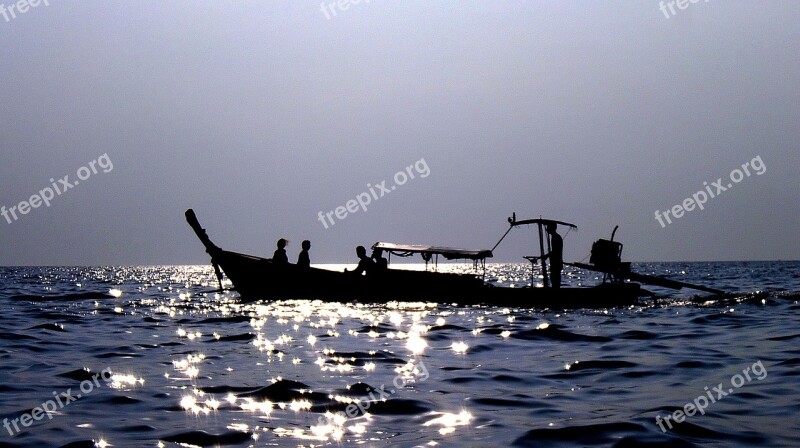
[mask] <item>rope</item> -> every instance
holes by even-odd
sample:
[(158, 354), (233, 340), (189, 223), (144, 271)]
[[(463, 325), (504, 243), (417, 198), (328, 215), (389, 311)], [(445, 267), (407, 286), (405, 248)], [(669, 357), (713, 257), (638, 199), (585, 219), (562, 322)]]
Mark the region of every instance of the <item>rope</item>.
[(513, 228), (513, 226), (510, 226), (509, 228), (503, 235), (500, 239), (494, 246), (491, 250), (493, 252), (499, 245)]

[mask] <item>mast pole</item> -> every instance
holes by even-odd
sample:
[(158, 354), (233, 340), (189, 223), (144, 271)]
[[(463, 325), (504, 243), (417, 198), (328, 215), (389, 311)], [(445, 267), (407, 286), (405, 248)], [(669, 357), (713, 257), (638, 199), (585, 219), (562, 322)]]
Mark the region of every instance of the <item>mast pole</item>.
[(540, 254), (543, 282), (545, 288), (549, 288), (549, 282), (545, 260), (544, 240), (543, 231), (543, 225), (540, 221), (538, 224), (539, 238)]

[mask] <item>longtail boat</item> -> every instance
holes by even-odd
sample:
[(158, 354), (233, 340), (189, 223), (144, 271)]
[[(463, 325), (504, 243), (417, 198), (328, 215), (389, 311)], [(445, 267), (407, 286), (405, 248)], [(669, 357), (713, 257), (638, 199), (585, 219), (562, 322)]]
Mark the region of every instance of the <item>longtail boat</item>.
[[(440, 256), (448, 260), (471, 260), (475, 266), (483, 267), (483, 274), (465, 274), (399, 269), (388, 269), (366, 275), (274, 262), (270, 259), (225, 250), (214, 244), (200, 224), (193, 210), (185, 211), (187, 221), (205, 247), (222, 289), (224, 274), (244, 301), (269, 300), (317, 300), (333, 302), (385, 303), (396, 301), (451, 303), (461, 305), (484, 305), (529, 308), (569, 309), (580, 308), (603, 308), (635, 305), (640, 298), (653, 295), (629, 279), (676, 289), (691, 287), (718, 294), (722, 291), (661, 278), (647, 276), (630, 272), (630, 263), (621, 263), (621, 243), (601, 239), (594, 244), (592, 258), (589, 265), (571, 264), (578, 267), (604, 273), (603, 282), (595, 286), (554, 288), (549, 284), (544, 260), (551, 241), (544, 234), (544, 227), (552, 223), (577, 228), (573, 224), (545, 219), (517, 220), (515, 215), (509, 218), (509, 231), (515, 227), (525, 225), (538, 225), (540, 256), (527, 258), (532, 264), (530, 287), (500, 287), (484, 281), (486, 259), (493, 257), (493, 250), (475, 250), (378, 242), (372, 248), (403, 257), (420, 254), (424, 261), (437, 263)], [(535, 287), (533, 268), (537, 262), (541, 264), (543, 287)]]

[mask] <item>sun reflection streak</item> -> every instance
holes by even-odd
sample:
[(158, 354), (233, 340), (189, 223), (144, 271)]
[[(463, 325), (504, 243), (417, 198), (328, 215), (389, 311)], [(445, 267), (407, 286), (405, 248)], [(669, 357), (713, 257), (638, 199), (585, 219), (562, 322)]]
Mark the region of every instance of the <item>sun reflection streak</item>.
[(294, 400), (289, 404), (289, 408), (293, 411), (297, 412), (303, 410), (310, 410), (312, 406), (311, 402), (307, 400)]
[(137, 378), (136, 376), (129, 374), (112, 374), (110, 381), (110, 387), (118, 390), (133, 386), (140, 385), (144, 384), (144, 378)]
[(443, 426), (437, 431), (442, 435), (450, 434), (455, 431), (458, 426), (464, 426), (468, 425), (472, 418), (472, 416), (467, 410), (462, 410), (459, 414), (449, 413), (446, 412), (442, 413), (434, 413), (440, 416), (424, 423), (423, 426), (430, 426), (434, 425)]
[[(321, 416), (319, 424), (310, 427), (311, 435), (305, 435), (298, 438), (312, 438), (321, 441), (326, 441), (329, 439), (339, 442), (343, 437), (345, 433), (345, 425), (347, 421), (346, 417), (341, 413), (334, 414), (330, 412), (326, 412), (324, 416), (324, 422)], [(366, 430), (365, 426), (362, 432)], [(350, 431), (356, 433), (358, 432), (352, 431)]]
[(271, 401), (267, 400), (261, 401), (257, 401), (248, 397), (243, 399), (243, 403), (238, 406), (243, 410), (255, 413), (259, 413), (268, 416), (271, 414), (275, 406)]
[(199, 373), (199, 368), (195, 365), (201, 362), (205, 359), (205, 354), (200, 354), (196, 355), (188, 355), (185, 359), (173, 360), (173, 367), (180, 372), (185, 374), (189, 379), (193, 379), (198, 377)]
[(229, 393), (226, 397), (226, 401), (227, 401), (232, 405), (236, 405), (238, 398), (237, 396), (232, 393)]
[(451, 348), (455, 353), (462, 354), (466, 353), (468, 349), (468, 345), (464, 342), (462, 341), (458, 341), (460, 342), (454, 342), (451, 346)]
[[(416, 355), (423, 353), (425, 349), (428, 345), (422, 335), (428, 332), (430, 328), (429, 326), (415, 323), (410, 326), (408, 334), (398, 330), (396, 337), (399, 339), (407, 338), (406, 348)], [(388, 333), (386, 337), (392, 338), (393, 337), (392, 333)]]
[(393, 312), (389, 313), (389, 321), (394, 325), (399, 327), (402, 323), (404, 319), (402, 315), (400, 313), (396, 312)]
[[(211, 295), (196, 294), (190, 299), (194, 302), (207, 300), (200, 312), (234, 317), (245, 326), (250, 325), (252, 336), (236, 348), (257, 355), (256, 363), (276, 376), (283, 374), (288, 377), (305, 376), (304, 370), (317, 365), (325, 378), (345, 379), (349, 387), (357, 381), (375, 382), (374, 373), (394, 370), (404, 385), (426, 380), (428, 373), (418, 357), (410, 360), (409, 354), (419, 355), (434, 347), (426, 335), (432, 328), (447, 325), (458, 313), (442, 311), (432, 304), (392, 304), (385, 306), (297, 301), (286, 301), (257, 304), (241, 304), (226, 302), (213, 303)], [(182, 355), (173, 359), (173, 381), (182, 392), (174, 398), (187, 413), (201, 416), (231, 413), (233, 422), (227, 422), (229, 428), (239, 430), (260, 435), (269, 431), (273, 437), (296, 439), (298, 444), (317, 446), (333, 443), (351, 445), (381, 439), (383, 434), (371, 427), (372, 418), (367, 412), (351, 419), (342, 412), (322, 414), (310, 411), (318, 406), (316, 398), (299, 396), (286, 398), (246, 396), (226, 391), (215, 397), (199, 388), (199, 378), (220, 380), (226, 373), (223, 369), (231, 360), (207, 353), (212, 360), (206, 366), (204, 354)], [(227, 340), (218, 328), (209, 326), (201, 327), (187, 320), (169, 330), (188, 346), (211, 343), (208, 347), (224, 347)], [(460, 426), (468, 424), (471, 416), (465, 411), (460, 414), (429, 414), (422, 421), (432, 419), (426, 426), (432, 426), (442, 435), (452, 433)], [(460, 337), (450, 339), (451, 347), (437, 347), (460, 354), (468, 353), (471, 347)], [(174, 297), (171, 309), (164, 310), (172, 316), (187, 316), (194, 312)], [(337, 409), (355, 402), (351, 394), (331, 391), (330, 400), (339, 404)], [(256, 427), (255, 418), (273, 421), (269, 428)], [(486, 316), (486, 324), (494, 323), (492, 316)], [(234, 366), (239, 374), (248, 368)], [(404, 360), (396, 364), (397, 357)]]
[(195, 415), (208, 415), (213, 412), (217, 412), (222, 404), (222, 403), (215, 398), (210, 396), (206, 398), (206, 393), (196, 388), (191, 391), (191, 393), (183, 396), (178, 404), (187, 412), (190, 412)]

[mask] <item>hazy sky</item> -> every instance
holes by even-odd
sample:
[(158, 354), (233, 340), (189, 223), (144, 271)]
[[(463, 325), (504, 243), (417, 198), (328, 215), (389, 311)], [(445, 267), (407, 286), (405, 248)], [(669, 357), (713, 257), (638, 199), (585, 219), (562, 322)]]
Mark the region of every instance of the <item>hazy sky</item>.
[[(312, 239), (312, 262), (351, 261), (355, 245), (385, 241), (490, 248), (507, 228), (506, 217), (548, 217), (578, 223), (579, 231), (565, 238), (565, 259), (584, 260), (594, 239), (608, 236), (617, 223), (626, 258), (639, 261), (689, 260), (800, 259), (798, 176), (800, 168), (800, 1), (711, 0), (660, 10), (658, 1), (453, 1), (375, 0), (323, 9), (318, 1), (54, 1), (0, 17), (0, 200), (9, 218), (0, 217), (0, 265), (207, 263), (208, 258), (182, 216), (192, 206), (214, 241), (224, 248), (269, 257), (279, 236), (290, 239), (289, 256), (294, 261), (302, 239)], [(720, 177), (725, 191), (662, 227), (655, 216), (703, 190)], [(518, 229), (497, 249), (495, 261), (516, 261), (533, 252), (533, 232)], [(346, 212), (348, 200), (371, 197), (366, 211)], [(728, 174), (757, 157), (745, 175), (734, 185)], [(416, 176), (391, 191), (397, 171)], [(53, 189), (66, 174), (73, 187), (59, 195)], [(49, 207), (30, 196), (47, 194), (54, 193)], [(380, 198), (377, 183), (392, 192)]]

